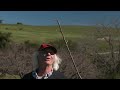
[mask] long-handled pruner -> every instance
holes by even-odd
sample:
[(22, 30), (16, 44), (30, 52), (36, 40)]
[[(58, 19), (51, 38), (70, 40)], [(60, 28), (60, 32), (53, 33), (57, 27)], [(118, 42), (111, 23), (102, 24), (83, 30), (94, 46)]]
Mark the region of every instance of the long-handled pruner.
[(66, 46), (70, 56), (73, 64), (80, 79), (82, 79), (82, 78), (77, 68), (74, 60), (70, 50), (66, 40), (62, 31), (62, 29), (58, 20), (56, 20), (60, 30), (60, 34), (61, 33)]

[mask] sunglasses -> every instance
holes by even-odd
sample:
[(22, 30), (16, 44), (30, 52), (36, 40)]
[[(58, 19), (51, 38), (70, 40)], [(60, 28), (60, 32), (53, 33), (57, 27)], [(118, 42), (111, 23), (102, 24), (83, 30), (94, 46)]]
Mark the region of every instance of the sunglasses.
[(49, 49), (45, 49), (41, 51), (43, 54), (47, 54), (50, 53), (52, 55), (56, 54), (55, 53), (53, 50)]

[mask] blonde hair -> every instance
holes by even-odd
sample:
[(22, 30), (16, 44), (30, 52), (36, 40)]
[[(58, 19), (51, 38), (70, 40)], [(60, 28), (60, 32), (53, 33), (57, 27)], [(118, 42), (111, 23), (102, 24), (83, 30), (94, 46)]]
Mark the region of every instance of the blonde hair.
[[(39, 52), (37, 50), (33, 55), (33, 70), (35, 70), (39, 67), (38, 60)], [(59, 63), (60, 65), (62, 61), (61, 58), (57, 55), (55, 53), (55, 59), (53, 64), (53, 68), (56, 72), (59, 68)]]

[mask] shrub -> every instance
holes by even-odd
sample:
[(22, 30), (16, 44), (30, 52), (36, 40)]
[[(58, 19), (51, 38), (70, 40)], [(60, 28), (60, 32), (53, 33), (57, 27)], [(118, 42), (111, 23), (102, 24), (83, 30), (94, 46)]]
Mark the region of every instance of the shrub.
[(9, 33), (4, 33), (0, 32), (0, 48), (5, 48), (11, 40), (10, 41), (11, 35), (11, 33), (7, 32)]

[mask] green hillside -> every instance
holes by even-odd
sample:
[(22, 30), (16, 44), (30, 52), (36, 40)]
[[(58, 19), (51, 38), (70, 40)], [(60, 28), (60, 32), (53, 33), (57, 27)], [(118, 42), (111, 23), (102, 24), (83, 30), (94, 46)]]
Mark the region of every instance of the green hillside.
[[(0, 31), (4, 32), (8, 32), (12, 33), (12, 40), (16, 42), (22, 42), (28, 40), (32, 41), (30, 42), (36, 42), (34, 43), (38, 42), (37, 43), (49, 41), (57, 39), (62, 38), (61, 33), (60, 34), (58, 26), (35, 26), (25, 25), (9, 24), (1, 24), (0, 27)], [(88, 39), (92, 36), (95, 29), (95, 27), (91, 26), (61, 26), (64, 34), (67, 39), (77, 40), (84, 39)]]

